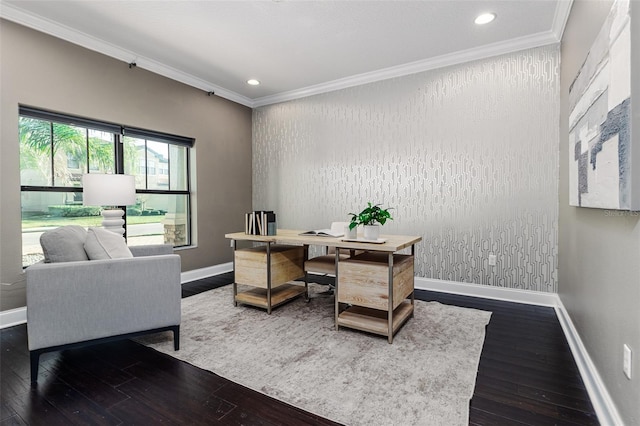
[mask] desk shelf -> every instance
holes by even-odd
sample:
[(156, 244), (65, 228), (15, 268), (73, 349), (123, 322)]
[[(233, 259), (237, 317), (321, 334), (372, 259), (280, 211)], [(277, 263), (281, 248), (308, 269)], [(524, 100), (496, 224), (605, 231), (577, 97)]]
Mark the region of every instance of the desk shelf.
[[(304, 275), (303, 266), (305, 251), (304, 246), (276, 245), (269, 242), (265, 245), (234, 250), (234, 268), (235, 272), (234, 291), (234, 304), (242, 303), (267, 309), (269, 314), (273, 308), (301, 295), (307, 295), (307, 285), (286, 284)], [(238, 292), (238, 284), (250, 286), (254, 288), (242, 292)]]
[[(386, 336), (388, 336), (388, 312), (359, 306), (351, 306), (339, 314), (337, 325)], [(392, 321), (392, 333), (395, 334), (408, 319), (413, 315), (414, 307), (409, 301), (401, 303), (393, 312)]]
[[(271, 295), (271, 307), (273, 308), (285, 303), (288, 301), (305, 294), (305, 287), (301, 285), (291, 284), (285, 284), (272, 289)], [(239, 292), (235, 298), (235, 302), (250, 305), (266, 309), (269, 308), (267, 293), (267, 289), (259, 288), (253, 288), (243, 292)]]

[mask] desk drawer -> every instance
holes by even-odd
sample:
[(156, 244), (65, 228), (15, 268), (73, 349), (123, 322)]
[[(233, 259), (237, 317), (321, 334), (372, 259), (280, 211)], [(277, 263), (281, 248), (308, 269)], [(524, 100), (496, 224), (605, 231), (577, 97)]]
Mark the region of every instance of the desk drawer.
[[(388, 254), (368, 252), (340, 262), (338, 274), (338, 302), (387, 311), (389, 310), (389, 277)], [(408, 255), (394, 254), (392, 295), (393, 299), (393, 309), (399, 306), (414, 290), (414, 263), (413, 256)]]
[[(234, 254), (235, 258), (235, 282), (261, 288), (267, 288), (267, 257), (266, 246), (255, 247), (235, 250)], [(273, 288), (303, 276), (304, 248), (300, 246), (278, 245), (271, 245), (271, 284)]]

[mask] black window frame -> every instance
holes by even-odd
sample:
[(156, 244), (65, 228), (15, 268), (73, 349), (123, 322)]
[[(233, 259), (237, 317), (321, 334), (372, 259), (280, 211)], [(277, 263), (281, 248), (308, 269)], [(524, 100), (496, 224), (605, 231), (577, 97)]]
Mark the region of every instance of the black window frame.
[[(128, 136), (142, 139), (148, 140), (181, 146), (187, 148), (186, 159), (186, 189), (180, 190), (136, 189), (136, 194), (175, 195), (187, 195), (187, 213), (186, 217), (188, 237), (188, 244), (174, 247), (188, 247), (193, 245), (192, 214), (191, 169), (191, 150), (195, 144), (195, 139), (193, 138), (160, 132), (77, 116), (55, 112), (29, 106), (19, 105), (19, 117), (25, 117), (48, 121), (51, 127), (52, 148), (53, 150), (53, 124), (56, 123), (81, 127), (89, 129), (107, 132), (114, 134), (114, 174), (124, 174), (124, 160), (123, 137)], [(56, 186), (54, 177), (50, 185), (21, 185), (21, 192), (66, 192), (71, 193), (84, 191), (82, 186)], [(146, 162), (146, 148), (145, 150), (145, 182), (148, 178), (148, 168)], [(85, 166), (89, 171), (90, 165), (88, 154), (89, 150), (87, 145), (87, 157)], [(52, 156), (52, 176), (54, 173), (53, 154)], [(125, 227), (126, 225), (126, 213), (125, 215)]]

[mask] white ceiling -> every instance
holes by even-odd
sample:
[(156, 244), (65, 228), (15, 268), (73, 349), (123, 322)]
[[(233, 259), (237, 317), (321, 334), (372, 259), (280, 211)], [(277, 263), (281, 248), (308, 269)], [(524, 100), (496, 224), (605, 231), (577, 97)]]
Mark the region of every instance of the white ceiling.
[[(230, 1), (47, 0), (43, 1), (2, 0), (0, 7), (1, 17), (61, 38), (204, 90), (251, 107), (258, 106), (509, 52), (559, 42), (573, 0), (517, 0), (341, 1), (302, 1), (298, 0)], [(496, 21), (484, 26), (477, 26), (472, 22), (478, 14), (487, 11), (497, 13)], [(245, 83), (250, 78), (261, 80), (260, 86), (250, 86)]]

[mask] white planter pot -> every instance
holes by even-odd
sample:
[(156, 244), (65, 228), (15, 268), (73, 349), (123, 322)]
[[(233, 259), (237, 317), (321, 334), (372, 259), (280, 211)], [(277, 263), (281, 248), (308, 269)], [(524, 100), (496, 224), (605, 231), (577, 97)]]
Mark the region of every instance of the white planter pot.
[(348, 239), (356, 239), (357, 237), (357, 227), (353, 228), (354, 229), (349, 229), (349, 225), (345, 225), (344, 232), (344, 237)]
[(380, 233), (380, 229), (379, 225), (364, 225), (363, 230), (363, 235), (364, 239), (373, 240), (377, 240), (379, 237)]

